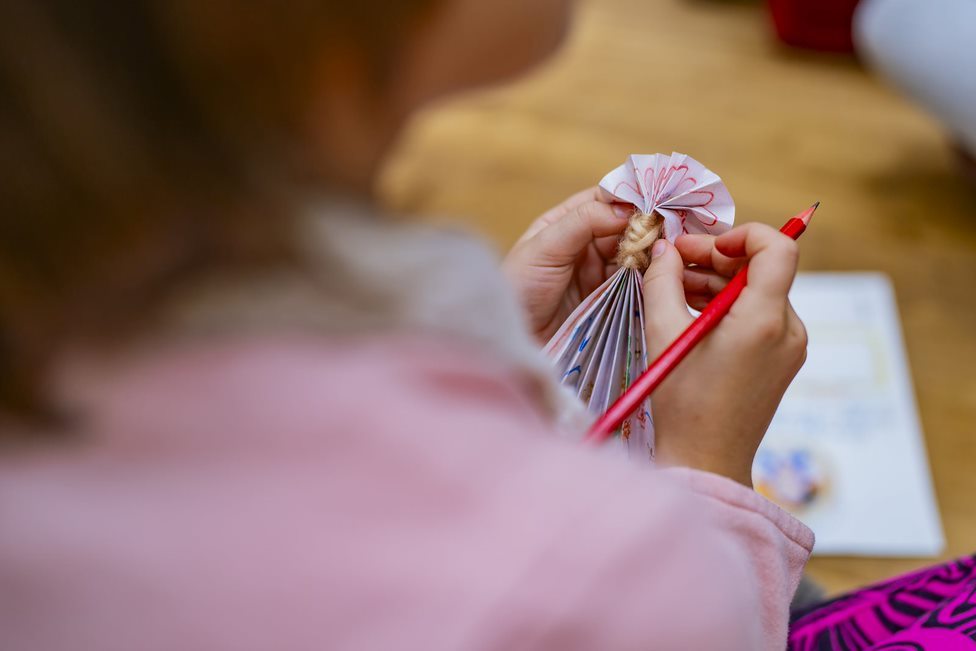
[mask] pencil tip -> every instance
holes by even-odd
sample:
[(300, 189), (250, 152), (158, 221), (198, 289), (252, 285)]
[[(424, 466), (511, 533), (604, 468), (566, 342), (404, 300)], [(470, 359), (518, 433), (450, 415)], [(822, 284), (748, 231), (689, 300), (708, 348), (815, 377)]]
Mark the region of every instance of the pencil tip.
[(802, 221), (805, 226), (808, 226), (815, 212), (818, 208), (820, 206), (820, 202), (818, 201), (800, 215), (797, 217)]

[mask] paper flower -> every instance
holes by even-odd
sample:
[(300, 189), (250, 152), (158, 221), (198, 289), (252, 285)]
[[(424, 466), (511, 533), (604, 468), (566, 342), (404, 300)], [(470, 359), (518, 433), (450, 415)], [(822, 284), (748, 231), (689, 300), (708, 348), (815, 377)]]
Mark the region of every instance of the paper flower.
[(719, 177), (692, 158), (683, 154), (672, 153), (670, 157), (662, 154), (646, 155), (631, 155), (625, 163), (607, 174), (599, 185), (620, 201), (633, 204), (640, 212), (649, 215), (658, 214), (663, 220), (664, 235), (671, 243), (682, 233), (702, 233), (719, 234), (729, 229), (734, 221), (735, 207), (731, 196)]
[[(642, 274), (648, 260), (646, 252), (657, 238), (664, 236), (672, 242), (683, 233), (720, 233), (729, 229), (734, 219), (734, 203), (720, 178), (690, 157), (676, 153), (670, 155), (633, 155), (621, 166), (605, 176), (600, 185), (620, 201), (635, 204), (635, 213), (622, 239), (618, 259), (622, 267), (580, 304), (544, 348), (554, 361), (563, 384), (573, 389), (594, 417), (600, 416), (647, 368)], [(654, 434), (650, 401), (646, 399), (634, 414), (625, 419), (618, 433), (618, 440), (631, 457), (654, 458)]]

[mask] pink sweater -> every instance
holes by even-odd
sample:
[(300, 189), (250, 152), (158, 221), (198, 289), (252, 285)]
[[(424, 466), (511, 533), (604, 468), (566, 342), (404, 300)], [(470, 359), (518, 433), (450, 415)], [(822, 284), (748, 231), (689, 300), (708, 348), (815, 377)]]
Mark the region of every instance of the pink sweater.
[(604, 456), (553, 435), (516, 372), (469, 349), (449, 348), (429, 339), (346, 341), (297, 335), (172, 346), (84, 376), (75, 395), (91, 415), (82, 434), (64, 443), (0, 453), (0, 650), (64, 650), (473, 649), (781, 649), (785, 646), (788, 605), (813, 542), (810, 530), (746, 488), (717, 476), (681, 469), (660, 471)]

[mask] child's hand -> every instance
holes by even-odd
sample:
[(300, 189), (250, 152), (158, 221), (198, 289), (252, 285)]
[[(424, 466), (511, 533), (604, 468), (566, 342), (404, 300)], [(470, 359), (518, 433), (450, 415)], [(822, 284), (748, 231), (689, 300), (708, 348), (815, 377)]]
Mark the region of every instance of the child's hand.
[(618, 240), (634, 210), (630, 204), (615, 203), (612, 197), (598, 186), (576, 194), (538, 218), (515, 245), (503, 263), (503, 269), (513, 286), (526, 313), (531, 331), (543, 342), (549, 339), (582, 299), (604, 282), (617, 268), (615, 262)]
[(797, 268), (798, 249), (795, 242), (767, 226), (753, 223), (738, 227), (720, 236), (688, 235), (679, 238), (674, 247), (663, 240), (656, 242), (644, 281), (649, 356), (652, 360), (669, 345), (692, 320), (685, 302), (699, 309), (749, 260), (748, 284), (726, 317), (661, 385), (652, 398), (657, 460), (661, 465), (678, 465), (715, 472), (750, 486), (753, 458), (783, 394), (805, 360), (807, 339), (804, 327), (786, 298)]

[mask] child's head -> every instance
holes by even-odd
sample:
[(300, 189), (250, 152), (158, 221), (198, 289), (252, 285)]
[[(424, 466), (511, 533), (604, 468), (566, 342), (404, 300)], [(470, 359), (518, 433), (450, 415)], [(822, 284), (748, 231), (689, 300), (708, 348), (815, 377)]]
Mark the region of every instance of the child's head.
[(431, 99), (465, 87), (498, 81), (531, 65), (553, 49), (563, 32), (568, 0), (134, 0), (127, 1), (13, 0), (0, 3), (0, 266), (0, 412), (33, 409), (46, 358), (70, 338), (131, 328), (136, 314), (144, 316), (170, 292), (202, 275), (277, 261), (289, 254), (286, 221), (301, 187), (328, 185), (346, 193), (366, 190), (381, 155), (410, 112)]
[(562, 38), (569, 0), (299, 0), (286, 3), (252, 0), (244, 7), (232, 0), (166, 2), (166, 22), (170, 38), (190, 75), (197, 77), (199, 93), (210, 96), (222, 121), (250, 111), (253, 124), (240, 125), (245, 129), (286, 128), (290, 146), (306, 146), (304, 162), (318, 165), (318, 172), (342, 186), (367, 184), (377, 157), (410, 112), (430, 100), (464, 88), (492, 83), (511, 77), (550, 53)]

